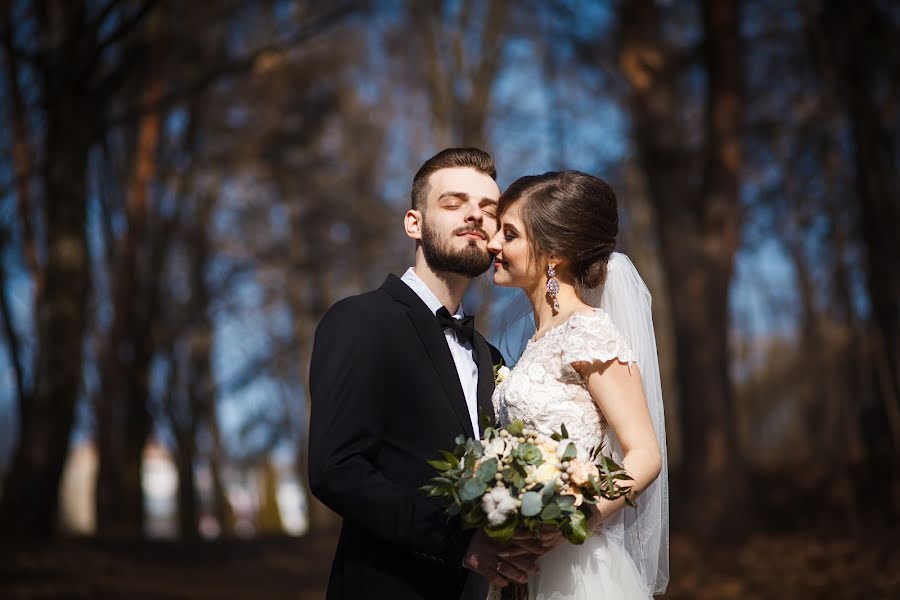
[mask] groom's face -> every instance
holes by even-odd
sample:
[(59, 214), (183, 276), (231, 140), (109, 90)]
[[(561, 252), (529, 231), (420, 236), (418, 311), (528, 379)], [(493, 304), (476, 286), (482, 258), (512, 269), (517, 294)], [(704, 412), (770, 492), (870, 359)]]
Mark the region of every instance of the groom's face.
[(429, 178), (429, 190), (425, 210), (420, 212), (421, 224), (421, 240), (426, 260), (434, 272), (448, 272), (470, 277), (475, 277), (485, 272), (491, 264), (492, 258), (487, 248), (488, 241), (497, 233), (497, 204), (500, 192), (496, 182), (490, 177), (471, 168), (447, 168), (434, 172)]

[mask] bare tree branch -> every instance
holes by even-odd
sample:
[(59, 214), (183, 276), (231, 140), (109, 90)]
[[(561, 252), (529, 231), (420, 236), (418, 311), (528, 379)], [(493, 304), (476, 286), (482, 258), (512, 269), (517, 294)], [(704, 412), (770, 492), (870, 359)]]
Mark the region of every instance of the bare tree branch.
[[(8, 343), (10, 355), (15, 377), (18, 404), (21, 408), (25, 403), (27, 394), (24, 381), (24, 366), (20, 350), (21, 343), (13, 325), (11, 310), (6, 294), (7, 278), (2, 257), (2, 247), (0, 247), (0, 316), (3, 322), (4, 335)], [(4, 239), (9, 239), (8, 232), (3, 232)]]
[(359, 3), (355, 1), (342, 3), (319, 15), (286, 39), (282, 41), (264, 45), (243, 56), (235, 58), (222, 56), (210, 61), (215, 67), (180, 86), (175, 86), (159, 99), (153, 102), (142, 102), (124, 109), (111, 117), (104, 127), (112, 128), (135, 119), (148, 112), (165, 110), (187, 97), (199, 93), (228, 76), (240, 74), (253, 68), (259, 59), (265, 55), (287, 51), (324, 33), (341, 20), (359, 9)]

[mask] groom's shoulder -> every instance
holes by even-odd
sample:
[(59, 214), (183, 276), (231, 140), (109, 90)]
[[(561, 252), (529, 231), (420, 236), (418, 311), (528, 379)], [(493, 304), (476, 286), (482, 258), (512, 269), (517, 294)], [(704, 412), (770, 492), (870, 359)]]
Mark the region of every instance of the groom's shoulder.
[(491, 361), (493, 365), (497, 365), (505, 362), (501, 353), (500, 350), (493, 345), (489, 343), (488, 344), (491, 356)]
[(394, 312), (400, 311), (400, 307), (390, 294), (385, 291), (383, 287), (344, 298), (333, 304), (324, 315), (319, 325), (332, 320), (349, 321), (362, 324), (373, 324)]

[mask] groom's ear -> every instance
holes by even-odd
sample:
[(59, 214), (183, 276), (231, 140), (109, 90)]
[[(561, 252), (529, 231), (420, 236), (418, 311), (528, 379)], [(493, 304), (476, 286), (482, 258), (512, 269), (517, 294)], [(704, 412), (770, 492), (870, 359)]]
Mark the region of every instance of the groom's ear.
[(421, 240), (422, 236), (422, 222), (423, 216), (420, 210), (411, 209), (405, 214), (404, 223), (405, 231), (408, 237), (417, 240)]

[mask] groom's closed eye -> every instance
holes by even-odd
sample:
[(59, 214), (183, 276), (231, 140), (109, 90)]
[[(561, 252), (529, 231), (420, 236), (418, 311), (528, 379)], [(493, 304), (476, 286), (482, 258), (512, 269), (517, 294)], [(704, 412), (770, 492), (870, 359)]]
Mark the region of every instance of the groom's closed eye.
[(479, 206), (483, 213), (493, 219), (498, 219), (498, 208), (497, 201), (493, 199), (489, 198), (484, 198), (480, 201)]
[(439, 206), (453, 210), (461, 207), (469, 198), (468, 194), (460, 192), (455, 192), (449, 191), (441, 194), (438, 199)]

